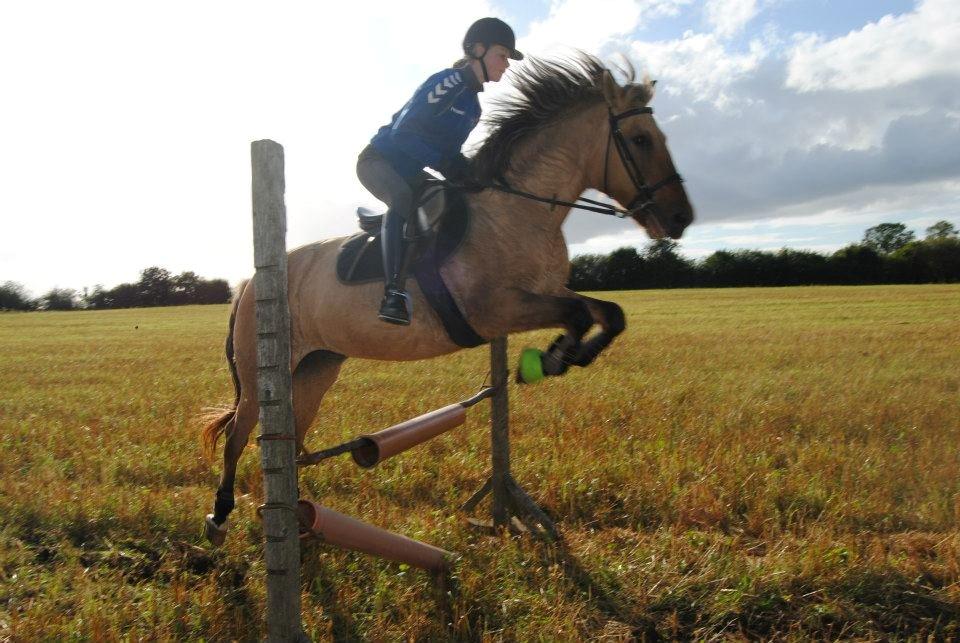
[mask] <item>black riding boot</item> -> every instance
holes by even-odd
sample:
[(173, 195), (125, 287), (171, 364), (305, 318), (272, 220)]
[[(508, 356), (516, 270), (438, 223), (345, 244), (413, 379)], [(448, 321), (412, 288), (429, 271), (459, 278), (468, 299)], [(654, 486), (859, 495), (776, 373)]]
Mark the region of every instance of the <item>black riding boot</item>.
[(384, 270), (386, 277), (385, 293), (380, 308), (378, 317), (383, 321), (394, 324), (403, 325), (409, 325), (410, 321), (408, 309), (408, 297), (404, 289), (405, 281), (404, 267), (406, 250), (406, 243), (403, 237), (404, 218), (392, 208), (385, 215), (382, 223), (381, 240)]

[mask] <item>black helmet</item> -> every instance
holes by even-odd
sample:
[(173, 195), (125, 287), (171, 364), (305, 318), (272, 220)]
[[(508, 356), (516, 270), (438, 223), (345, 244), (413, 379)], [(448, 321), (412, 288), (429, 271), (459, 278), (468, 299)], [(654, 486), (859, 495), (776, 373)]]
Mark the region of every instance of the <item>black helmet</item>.
[(481, 43), (488, 47), (492, 45), (502, 45), (511, 51), (510, 58), (514, 60), (523, 60), (523, 54), (515, 49), (515, 36), (511, 27), (498, 18), (487, 17), (478, 20), (471, 25), (467, 32), (463, 42), (463, 51), (469, 55), (474, 44)]

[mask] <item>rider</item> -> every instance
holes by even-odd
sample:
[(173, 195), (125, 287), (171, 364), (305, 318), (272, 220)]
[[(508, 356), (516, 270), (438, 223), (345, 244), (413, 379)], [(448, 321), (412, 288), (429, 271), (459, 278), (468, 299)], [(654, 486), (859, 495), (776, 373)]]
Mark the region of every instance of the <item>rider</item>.
[(483, 90), (483, 82), (498, 82), (509, 66), (509, 59), (522, 60), (524, 56), (515, 49), (515, 34), (506, 23), (496, 18), (482, 18), (470, 26), (463, 41), (464, 57), (452, 67), (432, 75), (418, 88), (413, 96), (371, 140), (358, 157), (357, 174), (362, 184), (375, 196), (386, 203), (389, 209), (383, 218), (381, 239), (384, 270), (386, 277), (385, 292), (379, 311), (379, 319), (393, 324), (408, 325), (410, 321), (404, 284), (406, 245), (402, 239), (405, 220), (417, 205), (412, 202), (417, 190), (430, 175), (422, 170), (428, 166), (439, 171), (450, 180), (466, 179), (470, 164), (459, 149), (478, 122), (481, 110), (477, 93)]

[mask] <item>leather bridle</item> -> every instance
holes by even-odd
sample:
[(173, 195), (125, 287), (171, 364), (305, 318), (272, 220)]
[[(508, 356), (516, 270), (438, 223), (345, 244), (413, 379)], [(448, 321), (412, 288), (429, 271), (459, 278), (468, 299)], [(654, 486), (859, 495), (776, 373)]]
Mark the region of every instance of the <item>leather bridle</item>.
[(609, 124), (610, 131), (604, 161), (604, 193), (609, 194), (608, 177), (608, 170), (611, 141), (615, 144), (617, 151), (626, 170), (637, 192), (633, 199), (627, 206), (627, 210), (631, 215), (654, 205), (653, 198), (656, 191), (673, 183), (683, 182), (682, 177), (676, 172), (652, 185), (647, 185), (636, 161), (631, 153), (627, 142), (619, 126), (619, 121), (636, 115), (647, 114), (653, 114), (653, 109), (648, 106), (634, 108), (615, 115), (612, 109), (608, 104)]
[[(501, 176), (499, 184), (486, 184), (472, 183), (468, 185), (460, 185), (455, 182), (447, 182), (465, 189), (492, 189), (547, 204), (565, 206), (623, 218), (634, 215), (654, 205), (653, 198), (655, 192), (670, 184), (683, 182), (682, 177), (676, 172), (652, 185), (647, 185), (636, 161), (630, 151), (626, 140), (619, 126), (619, 121), (632, 116), (653, 113), (653, 109), (647, 106), (631, 109), (615, 115), (608, 104), (610, 131), (604, 161), (604, 193), (609, 195), (608, 176), (609, 155), (611, 140), (614, 144), (637, 192), (626, 209), (618, 208), (613, 205), (580, 196), (575, 203), (536, 195), (510, 187)], [(583, 205), (581, 201), (591, 205)]]

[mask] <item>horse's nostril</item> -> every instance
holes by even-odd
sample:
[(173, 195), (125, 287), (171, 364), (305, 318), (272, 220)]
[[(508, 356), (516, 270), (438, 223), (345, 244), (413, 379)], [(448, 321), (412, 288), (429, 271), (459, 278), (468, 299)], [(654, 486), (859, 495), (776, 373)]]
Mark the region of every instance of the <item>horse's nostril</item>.
[(680, 225), (685, 225), (689, 222), (687, 217), (685, 213), (681, 212), (678, 212), (673, 215), (673, 220), (675, 224)]

